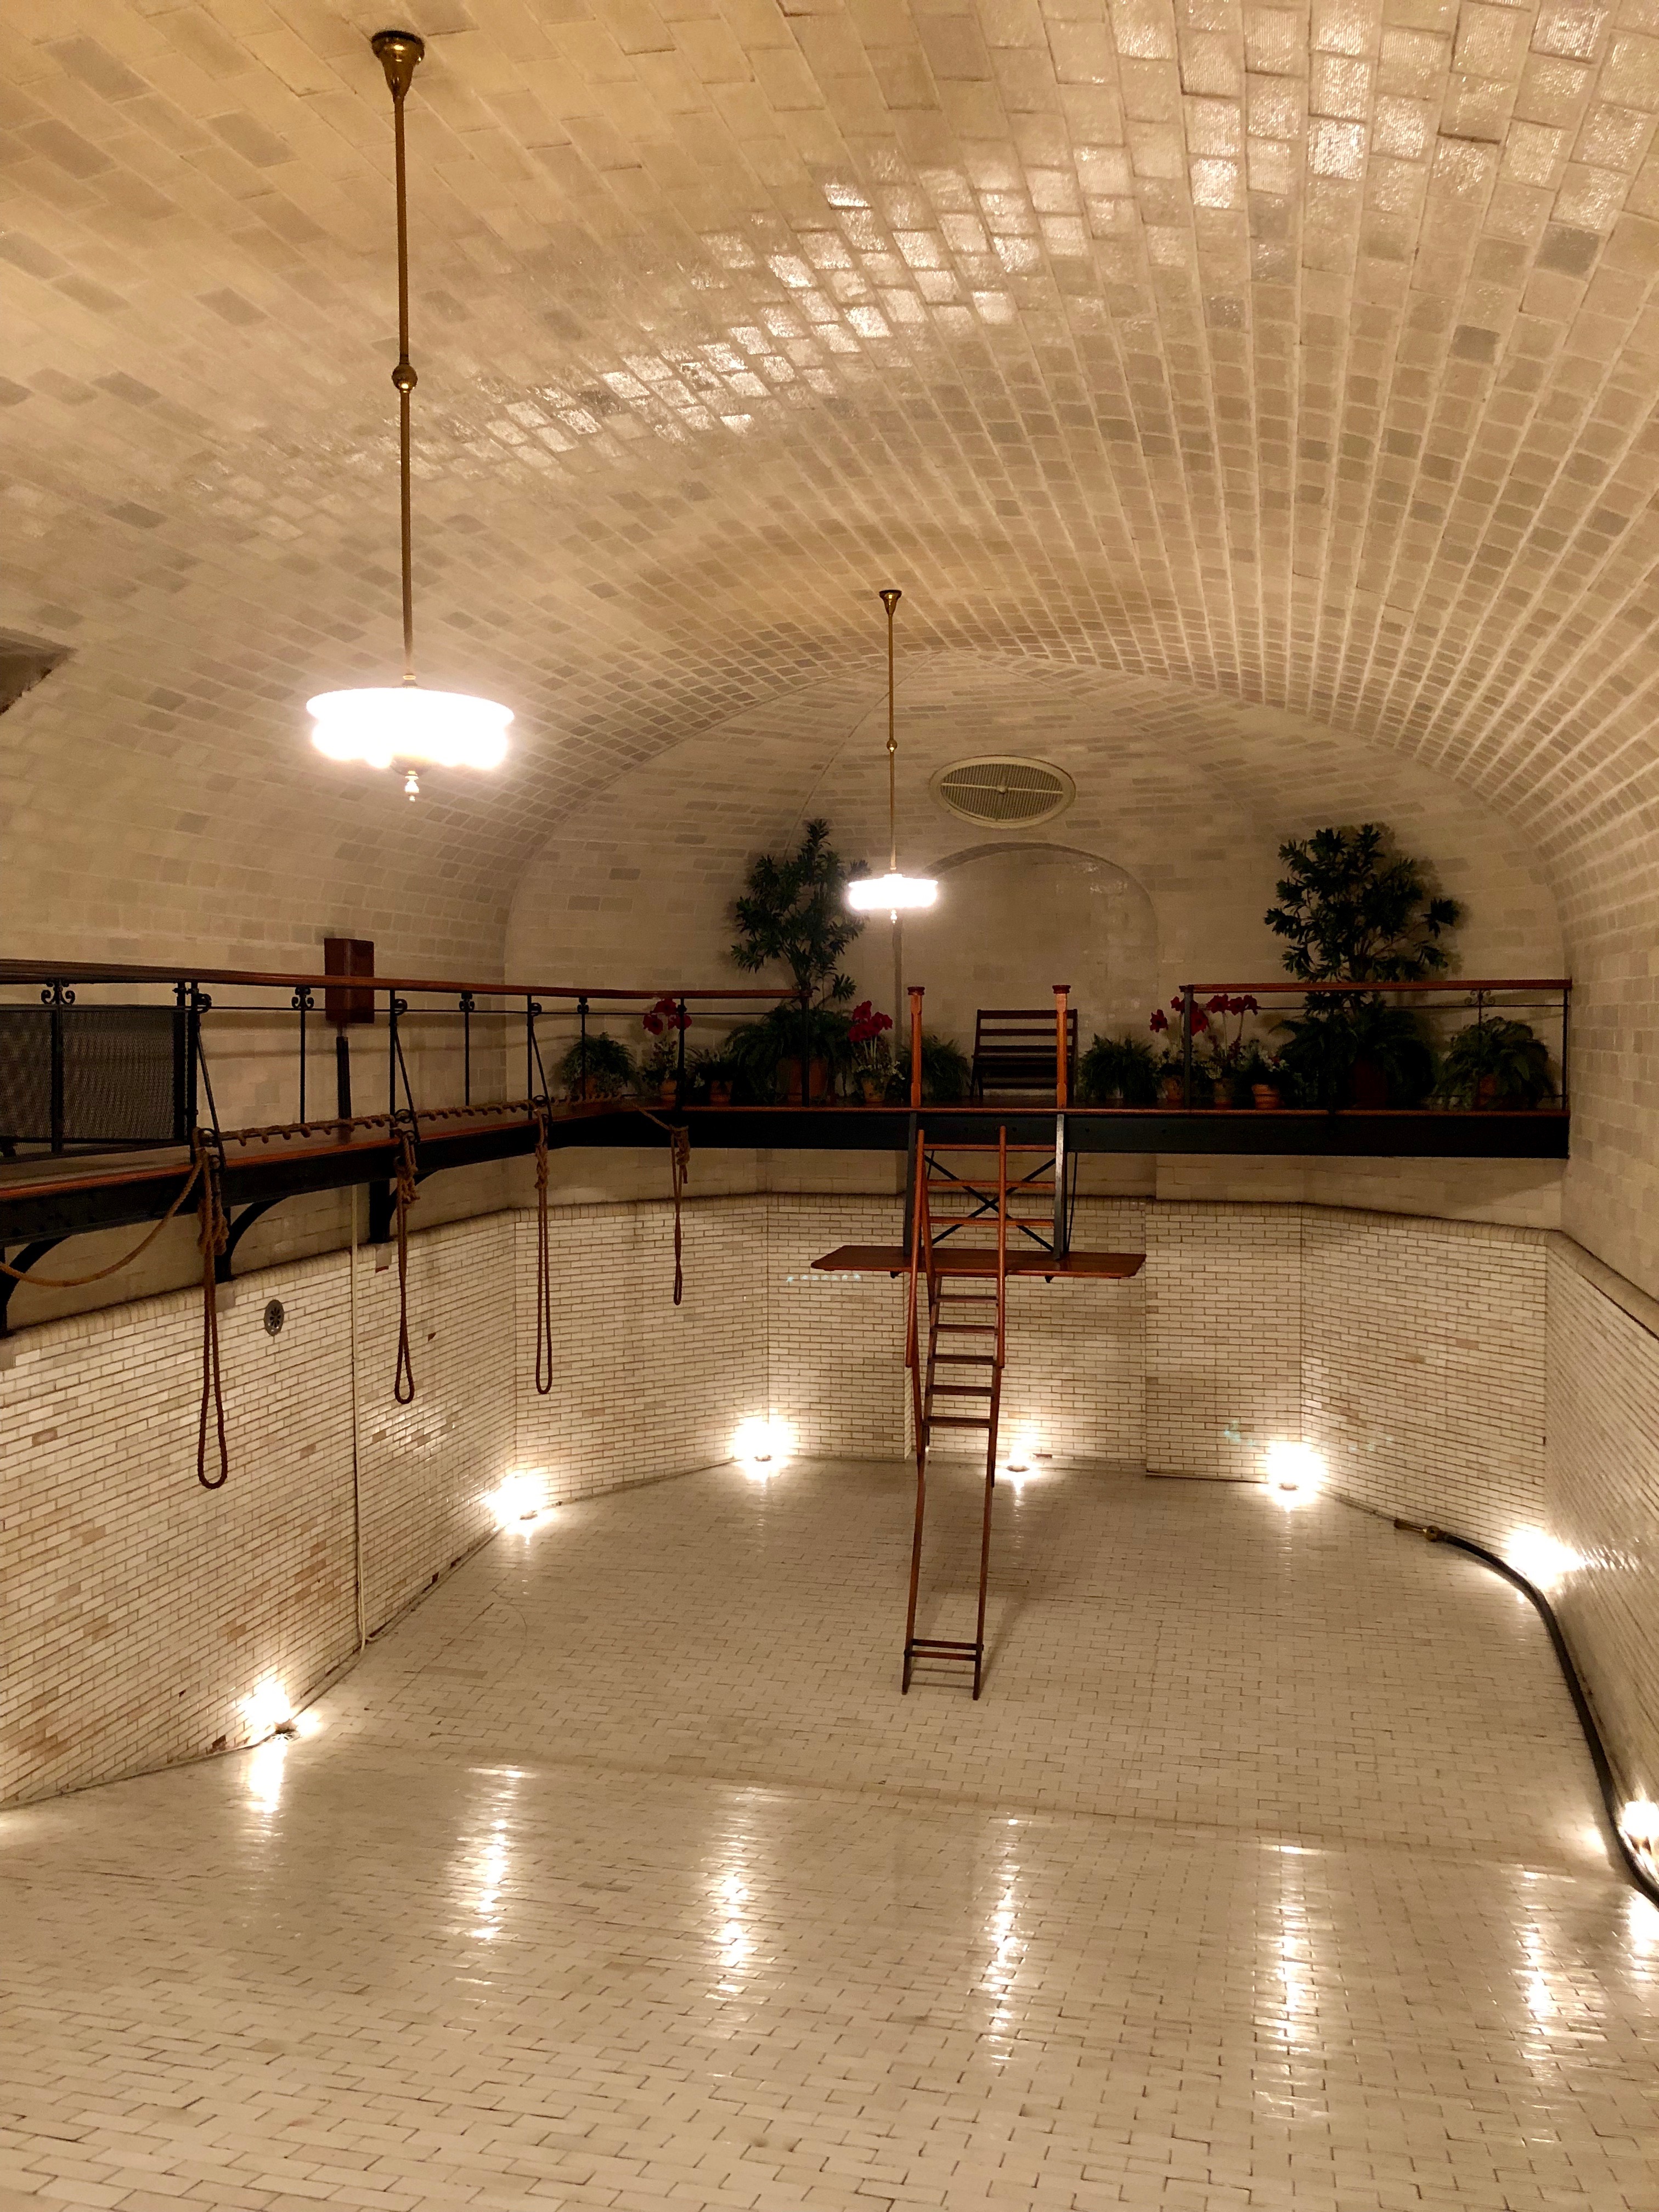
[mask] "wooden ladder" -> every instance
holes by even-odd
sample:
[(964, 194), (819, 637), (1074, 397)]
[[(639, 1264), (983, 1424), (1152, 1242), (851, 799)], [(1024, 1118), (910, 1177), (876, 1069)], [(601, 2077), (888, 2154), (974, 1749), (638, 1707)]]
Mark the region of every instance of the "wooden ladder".
[[(999, 1129), (994, 1212), (989, 1207), (990, 1178), (981, 1176), (971, 1186), (958, 1177), (930, 1174), (930, 1155), (939, 1152), (987, 1152), (988, 1145), (927, 1146), (924, 1134), (917, 1137), (906, 1358), (910, 1374), (916, 1462), (916, 1500), (902, 1685), (907, 1693), (917, 1659), (972, 1666), (973, 1698), (980, 1698), (984, 1672), (985, 1629), (1001, 1383), (1005, 1358), (1009, 1227), (1018, 1221), (1010, 1212), (1007, 1132)], [(916, 1628), (927, 1497), (927, 1456), (936, 1428), (982, 1432), (986, 1455), (975, 1628), (973, 1639), (917, 1636)], [(955, 1230), (995, 1231), (994, 1248), (965, 1245), (941, 1255), (933, 1232), (948, 1224)], [(935, 1216), (935, 1198), (979, 1200), (972, 1216)], [(1022, 1197), (1031, 1193), (1029, 1180), (1018, 1186)]]

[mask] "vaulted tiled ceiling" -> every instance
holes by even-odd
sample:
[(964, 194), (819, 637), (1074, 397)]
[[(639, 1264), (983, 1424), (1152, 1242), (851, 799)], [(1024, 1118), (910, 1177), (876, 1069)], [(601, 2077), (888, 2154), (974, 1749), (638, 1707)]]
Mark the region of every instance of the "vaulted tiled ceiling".
[[(875, 584), (902, 583), (908, 638), (957, 652), (1084, 660), (1293, 710), (1443, 766), (1528, 826), (1567, 883), (1611, 882), (1607, 821), (1647, 821), (1659, 473), (1659, 6), (1403, 1), (1246, 8), (1211, 0), (419, 0), (409, 17), (429, 44), (410, 104), (416, 295), (418, 611), (426, 680), (485, 690), (520, 710), (513, 766), (490, 786), (435, 776), (420, 805), (308, 754), (301, 703), (311, 689), (397, 672), (389, 100), (367, 40), (387, 11), (322, 0), (0, 0), (0, 266), (9, 621), (75, 653), (4, 719), (33, 930), (191, 939), (192, 897), (240, 939), (295, 937), (302, 918), (423, 908), (410, 944), (486, 946), (518, 869), (570, 801), (662, 745), (878, 651)], [(70, 808), (85, 823), (97, 897), (34, 836)]]

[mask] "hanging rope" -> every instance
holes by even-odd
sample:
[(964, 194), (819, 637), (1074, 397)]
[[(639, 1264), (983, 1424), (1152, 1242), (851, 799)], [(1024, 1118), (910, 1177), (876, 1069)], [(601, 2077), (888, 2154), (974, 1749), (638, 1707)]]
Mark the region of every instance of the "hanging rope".
[(407, 1279), (407, 1210), (417, 1199), (414, 1143), (410, 1129), (400, 1124), (396, 1128), (398, 1154), (396, 1173), (396, 1225), (399, 1305), (398, 1341), (394, 1380), (394, 1397), (400, 1406), (412, 1402), (416, 1393), (409, 1340)]
[(550, 1394), (554, 1374), (553, 1362), (548, 1199), (549, 1163), (547, 1114), (544, 1107), (535, 1108), (536, 1142), (535, 1151), (538, 1212), (537, 1335), (535, 1381), (538, 1395)]
[(0, 1260), (0, 1272), (21, 1283), (53, 1288), (76, 1288), (90, 1285), (123, 1270), (139, 1258), (175, 1217), (196, 1185), (202, 1169), (199, 1159), (193, 1162), (180, 1189), (164, 1214), (137, 1245), (117, 1261), (94, 1273), (75, 1278), (43, 1277), (33, 1269), (20, 1269)]
[[(204, 1488), (216, 1491), (228, 1480), (228, 1462), (217, 1315), (216, 1260), (228, 1243), (229, 1224), (222, 1194), (221, 1177), (222, 1163), (206, 1132), (198, 1130), (192, 1145), (200, 1176), (198, 1244), (202, 1254), (203, 1309), (202, 1382), (198, 1425), (198, 1480)], [(207, 1474), (209, 1403), (215, 1413), (219, 1473), (215, 1478)]]
[(684, 1284), (683, 1261), (682, 1198), (690, 1171), (690, 1152), (689, 1127), (668, 1124), (635, 1102), (636, 1110), (669, 1135), (672, 1191), (674, 1211), (674, 1240), (675, 1267), (673, 1304), (677, 1308), (682, 1304)]

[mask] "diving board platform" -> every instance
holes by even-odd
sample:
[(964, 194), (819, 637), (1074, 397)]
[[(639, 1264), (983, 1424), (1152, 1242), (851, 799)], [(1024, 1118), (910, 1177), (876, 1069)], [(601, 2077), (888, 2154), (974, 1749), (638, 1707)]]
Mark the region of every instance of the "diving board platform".
[[(1145, 1254), (1073, 1250), (1059, 1255), (1047, 1250), (1007, 1254), (1004, 1269), (1008, 1277), (1036, 1276), (1049, 1279), (1125, 1279), (1141, 1271)], [(908, 1273), (911, 1261), (902, 1245), (848, 1245), (837, 1248), (810, 1263), (815, 1271), (839, 1273)], [(995, 1249), (945, 1247), (936, 1246), (933, 1265), (937, 1274), (994, 1278), (998, 1273), (998, 1255)]]

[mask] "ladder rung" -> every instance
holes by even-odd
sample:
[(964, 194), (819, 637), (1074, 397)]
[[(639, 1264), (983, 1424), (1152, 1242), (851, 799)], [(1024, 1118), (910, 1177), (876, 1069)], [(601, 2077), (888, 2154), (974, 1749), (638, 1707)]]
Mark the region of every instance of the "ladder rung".
[(971, 1661), (978, 1656), (980, 1648), (976, 1643), (964, 1640), (913, 1638), (906, 1648), (908, 1653), (963, 1658)]
[(974, 1303), (996, 1303), (996, 1293), (953, 1292), (948, 1296), (941, 1290), (939, 1296), (939, 1304), (956, 1305)]
[(994, 1354), (963, 1354), (939, 1353), (935, 1352), (932, 1356), (935, 1364), (994, 1364)]
[[(995, 1137), (986, 1144), (929, 1144), (926, 1149), (930, 1152), (995, 1152)], [(1010, 1144), (1009, 1148), (1009, 1159), (1012, 1159), (1016, 1152), (1021, 1152), (1028, 1159), (1035, 1159), (1041, 1152), (1045, 1159), (1054, 1159), (1055, 1150), (1051, 1144)]]
[(989, 1420), (972, 1417), (923, 1415), (926, 1425), (932, 1427), (963, 1428), (988, 1430), (992, 1425)]
[(996, 1334), (994, 1324), (960, 1324), (940, 1322), (936, 1325), (935, 1334)]
[(928, 1387), (929, 1398), (942, 1395), (989, 1399), (993, 1394), (988, 1387), (972, 1386), (942, 1383), (930, 1383)]

